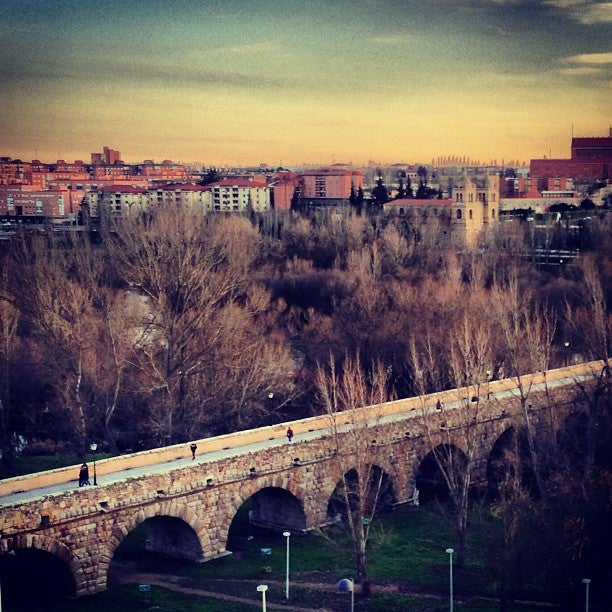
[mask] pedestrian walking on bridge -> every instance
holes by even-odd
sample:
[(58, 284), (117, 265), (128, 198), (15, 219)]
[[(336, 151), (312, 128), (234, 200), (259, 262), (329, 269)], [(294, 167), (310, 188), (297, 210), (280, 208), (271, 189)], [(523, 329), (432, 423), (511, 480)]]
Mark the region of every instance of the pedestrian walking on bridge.
[(196, 459), (195, 458), (195, 454), (197, 449), (197, 445), (194, 443), (193, 442), (190, 446), (190, 448), (192, 455), (192, 460)]
[(288, 427), (286, 435), (289, 442), (291, 442), (293, 435), (293, 429), (292, 431), (291, 427)]
[(89, 478), (89, 472), (88, 467), (86, 463), (83, 463), (80, 469), (79, 474), (79, 487), (88, 486), (90, 485)]

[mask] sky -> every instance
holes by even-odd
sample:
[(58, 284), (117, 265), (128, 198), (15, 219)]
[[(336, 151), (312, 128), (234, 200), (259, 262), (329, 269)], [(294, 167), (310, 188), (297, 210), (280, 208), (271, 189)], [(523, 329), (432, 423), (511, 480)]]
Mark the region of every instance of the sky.
[(612, 123), (612, 2), (583, 0), (155, 0), (0, 0), (0, 156), (31, 160), (88, 160), (105, 146), (121, 151), (124, 162), (135, 163), (146, 159), (194, 162), (215, 166), (268, 164), (288, 166), (339, 163), (427, 163), (440, 156), (466, 156), (473, 160), (522, 161), (542, 157), (569, 157), (571, 136), (606, 136)]

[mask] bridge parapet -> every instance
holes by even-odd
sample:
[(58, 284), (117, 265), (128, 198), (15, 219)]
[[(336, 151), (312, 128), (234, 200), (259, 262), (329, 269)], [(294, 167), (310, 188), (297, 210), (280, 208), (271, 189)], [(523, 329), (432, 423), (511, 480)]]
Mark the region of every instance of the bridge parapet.
[[(362, 407), (359, 411), (363, 418), (378, 418), (419, 409), (428, 406), (434, 406), (437, 402), (446, 403), (454, 402), (460, 397), (467, 397), (476, 391), (493, 395), (505, 392), (516, 393), (517, 382), (515, 377), (487, 382), (472, 387), (439, 392), (427, 395), (397, 400), (374, 406)], [(286, 429), (290, 423), (295, 435), (326, 429), (330, 423), (328, 414), (229, 434), (197, 440), (198, 454), (203, 454), (284, 437)], [(172, 461), (190, 456), (189, 445), (185, 443), (104, 459), (97, 462), (97, 474), (102, 475)], [(78, 475), (78, 464), (68, 467), (22, 476), (0, 480), (0, 497), (20, 491), (28, 491), (57, 484), (72, 482)], [(550, 384), (569, 378), (593, 375), (602, 370), (602, 361), (597, 361), (521, 376), (524, 387), (545, 383)], [(340, 413), (334, 417), (338, 426), (347, 424), (352, 416)]]

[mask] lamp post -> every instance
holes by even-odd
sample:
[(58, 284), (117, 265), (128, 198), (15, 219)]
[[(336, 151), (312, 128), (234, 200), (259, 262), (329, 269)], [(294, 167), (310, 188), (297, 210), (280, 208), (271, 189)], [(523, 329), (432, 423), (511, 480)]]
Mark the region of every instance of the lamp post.
[(290, 565), (289, 546), (290, 535), (291, 535), (289, 531), (285, 531), (282, 535), (286, 537), (286, 599), (289, 600), (289, 576), (290, 574), (289, 569)]
[(352, 579), (345, 579), (340, 580), (337, 586), (337, 590), (340, 592), (350, 592), (351, 596), (350, 605), (350, 611), (354, 612), (354, 583)]
[(96, 462), (96, 457), (97, 443), (90, 443), (90, 448), (93, 454), (93, 460), (94, 476), (94, 480), (93, 482), (94, 486), (97, 486)]
[(266, 612), (266, 592), (268, 588), (268, 586), (264, 584), (262, 584), (257, 586), (257, 591), (262, 593), (262, 612)]
[(582, 582), (585, 586), (586, 590), (585, 595), (585, 612), (589, 612), (589, 589), (590, 579), (586, 578), (582, 578)]
[(453, 548), (447, 548), (445, 553), (449, 554), (449, 564), (450, 586), (450, 612), (453, 612), (453, 564), (452, 562), (454, 550)]

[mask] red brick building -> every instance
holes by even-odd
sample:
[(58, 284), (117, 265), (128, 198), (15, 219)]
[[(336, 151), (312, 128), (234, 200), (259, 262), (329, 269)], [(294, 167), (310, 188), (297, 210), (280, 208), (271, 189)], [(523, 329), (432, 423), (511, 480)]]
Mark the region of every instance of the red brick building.
[(329, 168), (323, 168), (318, 170), (300, 173), (300, 197), (302, 202), (308, 204), (333, 205), (347, 203), (353, 188), (354, 192), (363, 187), (364, 175), (360, 172), (348, 170)]
[(570, 159), (532, 159), (530, 163), (530, 178), (535, 179), (548, 179), (556, 177), (570, 177), (576, 182), (592, 182), (598, 180), (608, 180), (610, 176), (610, 169), (612, 165), (612, 129), (609, 137), (582, 137), (572, 138)]

